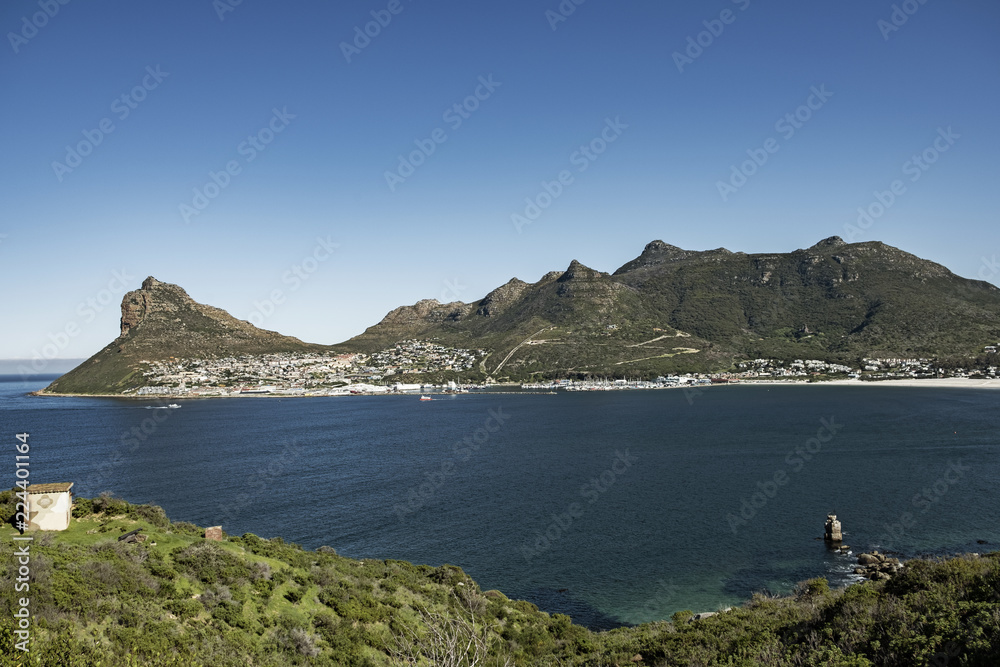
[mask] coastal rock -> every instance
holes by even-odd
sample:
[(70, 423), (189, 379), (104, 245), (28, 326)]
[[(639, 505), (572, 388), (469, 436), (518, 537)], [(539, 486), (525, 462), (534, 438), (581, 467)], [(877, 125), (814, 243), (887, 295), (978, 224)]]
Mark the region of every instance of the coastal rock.
[(854, 569), (854, 573), (865, 577), (872, 580), (887, 580), (906, 566), (897, 558), (891, 558), (874, 550), (872, 553), (864, 553), (859, 555), (858, 560), (859, 567)]
[(837, 516), (831, 513), (827, 518), (825, 525), (825, 540), (828, 542), (841, 542), (843, 538), (841, 522), (837, 520)]

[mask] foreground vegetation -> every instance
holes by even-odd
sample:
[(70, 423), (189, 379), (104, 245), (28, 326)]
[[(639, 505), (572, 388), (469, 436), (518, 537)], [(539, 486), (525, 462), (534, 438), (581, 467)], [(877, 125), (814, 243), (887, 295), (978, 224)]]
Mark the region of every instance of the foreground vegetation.
[[(60, 533), (37, 533), (31, 548), (31, 610), (34, 616), (30, 654), (15, 651), (11, 619), (15, 604), (13, 547), (10, 538), (3, 539), (0, 560), (6, 575), (0, 584), (1, 665), (92, 666), (131, 665), (237, 666), (302, 665), (359, 666), (402, 665), (697, 665), (992, 666), (1000, 663), (1000, 554), (963, 557), (940, 562), (910, 561), (904, 571), (888, 582), (868, 582), (832, 592), (822, 578), (802, 583), (793, 596), (780, 598), (759, 594), (741, 608), (693, 622), (690, 612), (676, 613), (672, 620), (598, 633), (572, 624), (566, 615), (541, 613), (532, 603), (510, 600), (498, 591), (483, 591), (456, 566), (429, 567), (391, 560), (351, 560), (326, 547), (311, 552), (277, 538), (268, 540), (249, 534), (210, 542), (194, 524), (169, 521), (161, 508), (105, 498), (76, 499), (72, 527)], [(0, 493), (0, 517), (8, 524), (15, 510), (11, 491)], [(120, 542), (117, 538), (139, 527), (147, 538), (141, 543)]]

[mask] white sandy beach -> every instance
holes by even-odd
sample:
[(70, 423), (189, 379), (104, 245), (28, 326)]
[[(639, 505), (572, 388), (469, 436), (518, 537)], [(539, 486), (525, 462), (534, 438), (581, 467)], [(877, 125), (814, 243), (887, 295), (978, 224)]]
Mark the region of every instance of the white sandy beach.
[(833, 380), (818, 382), (811, 382), (753, 381), (745, 381), (740, 384), (789, 384), (815, 386), (828, 386), (891, 387), (918, 387), (941, 388), (988, 389), (1000, 389), (1000, 378), (996, 379), (939, 378), (929, 378), (927, 379), (895, 379), (875, 381), (847, 380)]

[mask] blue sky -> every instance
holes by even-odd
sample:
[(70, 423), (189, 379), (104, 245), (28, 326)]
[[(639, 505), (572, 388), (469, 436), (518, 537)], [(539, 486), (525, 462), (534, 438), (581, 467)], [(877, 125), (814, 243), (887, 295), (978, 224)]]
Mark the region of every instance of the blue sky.
[[(193, 297), (273, 330), (328, 344), (358, 334), (394, 307), (426, 298), (473, 301), (514, 276), (532, 281), (575, 260), (611, 272), (656, 239), (695, 250), (723, 247), (748, 252), (792, 251), (832, 235), (884, 242), (942, 263), (960, 275), (1000, 283), (996, 158), (1000, 151), (1000, 6), (987, 0), (883, 2), (767, 3), (757, 0), (698, 2), (424, 2), (420, 0), (275, 3), (249, 0), (182, 0), (166, 3), (7, 1), (0, 10), (0, 72), (4, 103), (0, 261), (7, 325), (0, 329), (0, 358), (87, 357), (117, 336), (120, 296), (148, 275), (183, 286)], [(858, 227), (859, 206), (876, 215)], [(345, 50), (366, 27), (373, 36)]]

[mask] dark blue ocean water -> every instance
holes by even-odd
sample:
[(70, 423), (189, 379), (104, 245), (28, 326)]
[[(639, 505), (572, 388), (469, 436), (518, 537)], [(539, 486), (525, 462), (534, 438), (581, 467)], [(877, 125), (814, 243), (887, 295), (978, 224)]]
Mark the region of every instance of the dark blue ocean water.
[(680, 390), (555, 394), (464, 394), (421, 403), (416, 397), (254, 398), (175, 401), (180, 409), (146, 409), (157, 403), (102, 399), (32, 398), (25, 393), (48, 382), (0, 382), (0, 437), (10, 441), (6, 476), (14, 483), (14, 433), (30, 432), (32, 482), (73, 481), (75, 494), (90, 497), (108, 489), (128, 501), (161, 504), (171, 518), (298, 542), (309, 549), (328, 544), (345, 556), (459, 564), (485, 588), (495, 588), (596, 628), (661, 619), (678, 610), (706, 611), (745, 600), (755, 591), (787, 592), (798, 580), (826, 575), (834, 585), (850, 582), (854, 559), (828, 551), (820, 538), (827, 513), (838, 513), (854, 552), (875, 548), (911, 555), (1000, 550), (1000, 393), (993, 390), (830, 386), (715, 386), (692, 398)]

